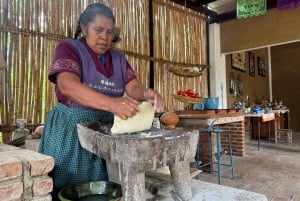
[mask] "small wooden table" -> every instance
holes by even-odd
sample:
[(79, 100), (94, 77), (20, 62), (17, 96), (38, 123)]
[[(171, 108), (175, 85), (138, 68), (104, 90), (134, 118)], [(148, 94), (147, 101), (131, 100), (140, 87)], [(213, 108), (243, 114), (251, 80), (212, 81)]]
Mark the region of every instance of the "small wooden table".
[[(261, 113), (250, 113), (245, 115), (245, 117), (249, 117), (251, 119), (255, 118), (259, 118), (258, 121), (258, 152), (260, 149), (260, 135), (261, 135), (260, 131), (261, 123), (269, 122), (268, 139), (270, 143), (270, 121), (276, 120), (275, 119), (275, 115), (272, 111), (271, 113), (265, 113), (267, 114)], [(253, 131), (252, 129), (253, 125), (253, 120), (250, 120), (251, 128), (251, 141), (252, 139)]]

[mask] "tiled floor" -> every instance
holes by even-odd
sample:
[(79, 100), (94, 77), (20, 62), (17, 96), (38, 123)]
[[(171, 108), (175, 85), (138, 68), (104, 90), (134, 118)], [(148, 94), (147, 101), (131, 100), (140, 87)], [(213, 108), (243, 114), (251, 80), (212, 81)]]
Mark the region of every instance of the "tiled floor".
[[(235, 163), (235, 179), (231, 179), (231, 171), (224, 172), (222, 176), (222, 185), (230, 186), (232, 187), (265, 194), (270, 201), (300, 201), (300, 134), (293, 134), (293, 145), (287, 145), (262, 142), (260, 148), (259, 152), (257, 148), (257, 141), (247, 142), (246, 145), (246, 155), (242, 157), (234, 156)], [(218, 182), (216, 173), (212, 174), (204, 172), (198, 175), (198, 179), (204, 181), (217, 184)], [(223, 158), (227, 160), (228, 155)]]

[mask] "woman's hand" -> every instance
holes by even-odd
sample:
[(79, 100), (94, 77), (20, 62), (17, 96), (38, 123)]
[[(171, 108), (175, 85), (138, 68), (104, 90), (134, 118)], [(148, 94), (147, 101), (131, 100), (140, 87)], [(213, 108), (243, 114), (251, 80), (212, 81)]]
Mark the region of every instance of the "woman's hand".
[(162, 112), (164, 109), (164, 103), (162, 98), (160, 94), (156, 91), (152, 89), (146, 89), (144, 92), (144, 99), (150, 102), (154, 105), (154, 110), (157, 112)]
[(124, 97), (120, 98), (116, 98), (114, 104), (112, 111), (112, 113), (113, 113), (122, 119), (126, 120), (128, 118), (134, 115), (139, 111), (138, 103), (139, 102), (135, 100), (130, 98)]
[(164, 105), (163, 100), (160, 94), (156, 91), (152, 89), (145, 89), (145, 88), (142, 84), (137, 81), (137, 79), (133, 79), (128, 83), (126, 85), (126, 91), (127, 95), (136, 100), (143, 101), (147, 101), (151, 102), (154, 106), (154, 110), (157, 112), (162, 112), (164, 109)]

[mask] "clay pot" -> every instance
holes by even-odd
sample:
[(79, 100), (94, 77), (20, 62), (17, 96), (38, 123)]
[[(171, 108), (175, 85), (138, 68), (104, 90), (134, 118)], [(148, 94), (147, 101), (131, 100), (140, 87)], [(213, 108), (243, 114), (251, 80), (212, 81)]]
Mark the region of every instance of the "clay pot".
[(166, 112), (162, 114), (160, 118), (160, 122), (165, 126), (168, 128), (175, 128), (178, 122), (179, 122), (179, 118), (175, 113), (171, 112)]

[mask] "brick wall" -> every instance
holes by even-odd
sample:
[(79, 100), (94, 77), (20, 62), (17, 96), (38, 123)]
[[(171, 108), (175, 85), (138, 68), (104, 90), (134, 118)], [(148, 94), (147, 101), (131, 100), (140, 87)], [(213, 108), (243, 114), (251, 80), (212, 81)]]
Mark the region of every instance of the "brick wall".
[(52, 199), (50, 193), (53, 187), (53, 183), (52, 178), (47, 175), (53, 169), (54, 165), (54, 160), (50, 157), (30, 150), (24, 149), (17, 147), (4, 144), (0, 144), (0, 200), (3, 201), (51, 201)]
[[(239, 156), (244, 156), (245, 154), (246, 149), (245, 145), (246, 141), (245, 132), (245, 125), (243, 121), (238, 121), (240, 122), (234, 122), (226, 124), (221, 124), (220, 127), (221, 128), (230, 132), (231, 136), (231, 142), (234, 155)], [(221, 135), (221, 141), (223, 145), (229, 144), (227, 142), (227, 136), (225, 135)]]

